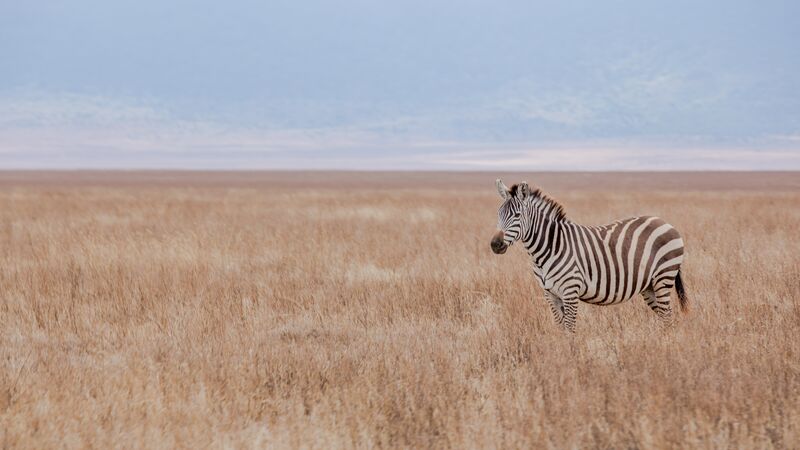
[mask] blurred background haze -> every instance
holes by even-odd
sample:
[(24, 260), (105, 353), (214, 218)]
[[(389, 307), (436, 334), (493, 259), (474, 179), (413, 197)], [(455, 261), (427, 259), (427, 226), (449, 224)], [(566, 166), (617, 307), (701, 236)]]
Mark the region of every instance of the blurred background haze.
[(0, 16), (0, 168), (362, 169), (457, 170), (694, 170), (800, 169), (800, 3), (772, 1), (571, 1), (449, 1), (445, 2), (291, 1), (47, 1), (2, 2)]

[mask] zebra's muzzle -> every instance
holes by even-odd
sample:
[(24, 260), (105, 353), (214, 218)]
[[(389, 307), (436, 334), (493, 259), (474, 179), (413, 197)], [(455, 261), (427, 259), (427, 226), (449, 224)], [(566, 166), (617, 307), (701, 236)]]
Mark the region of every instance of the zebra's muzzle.
[(507, 251), (508, 247), (504, 241), (504, 232), (500, 231), (496, 233), (491, 242), (491, 247), (492, 251), (496, 254), (503, 254)]

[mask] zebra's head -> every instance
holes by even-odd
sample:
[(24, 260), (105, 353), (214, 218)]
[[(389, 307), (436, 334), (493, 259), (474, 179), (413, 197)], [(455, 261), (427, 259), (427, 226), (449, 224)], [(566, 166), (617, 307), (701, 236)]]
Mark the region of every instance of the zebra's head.
[(530, 186), (525, 182), (513, 186), (509, 190), (500, 179), (496, 179), (496, 184), (497, 190), (503, 202), (498, 211), (498, 230), (493, 237), (491, 243), (491, 249), (496, 254), (503, 254), (521, 235), (521, 216), (524, 205), (524, 201), (530, 194)]

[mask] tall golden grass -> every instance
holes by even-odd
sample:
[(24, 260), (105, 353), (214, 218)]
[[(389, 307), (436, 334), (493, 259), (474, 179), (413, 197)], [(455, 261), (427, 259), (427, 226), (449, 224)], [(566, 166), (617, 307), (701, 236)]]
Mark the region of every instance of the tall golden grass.
[[(157, 447), (316, 448), (389, 447), (484, 448), (544, 447), (655, 448), (798, 448), (800, 439), (800, 189), (791, 182), (765, 188), (735, 189), (747, 175), (729, 175), (729, 185), (709, 186), (704, 175), (682, 175), (685, 181), (664, 189), (644, 183), (635, 189), (578, 187), (580, 174), (546, 178), (543, 188), (563, 203), (570, 219), (593, 225), (636, 214), (660, 215), (681, 230), (688, 248), (683, 275), (692, 304), (689, 314), (677, 314), (674, 327), (665, 329), (641, 298), (613, 307), (579, 306), (577, 334), (571, 336), (556, 327), (519, 247), (500, 257), (488, 249), (499, 201), (493, 188), (494, 175), (422, 175), (330, 175), (337, 182), (321, 183), (327, 174), (295, 174), (294, 184), (281, 182), (292, 174), (263, 174), (263, 182), (237, 183), (236, 173), (210, 181), (203, 175), (163, 176), (112, 174), (86, 182), (80, 175), (16, 174), (0, 179), (0, 445), (4, 447)], [(537, 176), (507, 175), (507, 182), (526, 180), (538, 186)]]

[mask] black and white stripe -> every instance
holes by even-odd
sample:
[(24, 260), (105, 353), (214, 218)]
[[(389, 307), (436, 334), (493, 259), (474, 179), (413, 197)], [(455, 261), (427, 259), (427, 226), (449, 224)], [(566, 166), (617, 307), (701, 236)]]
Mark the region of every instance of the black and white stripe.
[(531, 257), (534, 274), (543, 288), (556, 322), (574, 332), (578, 301), (600, 305), (616, 304), (641, 294), (651, 308), (665, 321), (671, 321), (670, 291), (675, 286), (682, 309), (686, 306), (687, 298), (682, 285), (680, 269), (684, 253), (683, 241), (676, 229), (658, 217), (641, 216), (617, 221), (608, 225), (589, 227), (576, 224), (567, 219), (561, 205), (538, 190), (532, 191), (526, 182), (507, 188), (498, 178), (497, 189), (504, 201), (498, 212), (498, 231), (492, 241), (493, 252), (500, 254), (515, 242), (520, 240)]

